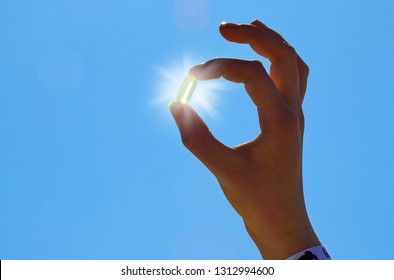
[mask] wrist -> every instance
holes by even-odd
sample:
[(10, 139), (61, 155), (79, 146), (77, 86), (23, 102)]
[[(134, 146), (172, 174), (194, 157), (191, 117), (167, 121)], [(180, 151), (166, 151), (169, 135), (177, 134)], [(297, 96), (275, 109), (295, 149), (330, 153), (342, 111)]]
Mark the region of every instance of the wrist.
[(254, 242), (258, 248), (261, 254), (264, 259), (272, 259), (276, 260), (285, 259), (302, 250), (313, 246), (322, 245), (318, 238), (311, 225), (309, 224), (308, 226), (299, 229), (292, 232), (282, 233), (284, 234), (278, 234), (274, 236), (263, 236), (258, 232), (247, 226), (246, 225), (247, 230), (251, 237)]

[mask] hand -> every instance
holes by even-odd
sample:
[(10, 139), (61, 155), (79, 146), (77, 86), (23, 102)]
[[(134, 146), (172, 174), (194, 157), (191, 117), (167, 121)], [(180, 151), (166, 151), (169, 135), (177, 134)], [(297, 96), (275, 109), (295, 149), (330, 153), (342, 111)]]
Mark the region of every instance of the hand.
[(193, 154), (203, 162), (215, 176), (228, 200), (243, 219), (248, 232), (265, 259), (283, 259), (303, 249), (320, 244), (308, 218), (304, 200), (302, 176), (302, 155), (304, 120), (301, 104), (305, 95), (308, 72), (308, 68), (292, 47), (277, 33), (255, 19), (251, 24), (241, 24), (223, 23), (220, 27), (220, 32), (224, 38), (232, 42), (249, 44), (253, 50), (271, 62), (269, 75), (261, 62), (229, 58), (216, 58), (193, 67), (189, 72), (201, 80), (215, 79), (221, 77), (234, 82), (243, 83), (247, 92), (257, 107), (261, 132), (254, 140), (236, 147), (228, 147), (216, 139), (203, 121), (190, 106), (176, 102), (171, 104), (170, 109), (179, 129), (183, 143)]

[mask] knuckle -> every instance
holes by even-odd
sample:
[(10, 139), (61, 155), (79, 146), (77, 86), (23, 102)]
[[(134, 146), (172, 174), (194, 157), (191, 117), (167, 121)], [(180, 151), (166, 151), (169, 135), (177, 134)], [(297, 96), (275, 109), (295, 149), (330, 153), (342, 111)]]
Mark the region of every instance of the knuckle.
[(303, 68), (304, 74), (305, 72), (307, 76), (310, 72), (310, 69), (308, 65), (304, 63), (303, 64)]
[(264, 66), (262, 62), (258, 60), (249, 60), (251, 61), (247, 61), (248, 71), (248, 75), (246, 76), (242, 82), (247, 85), (249, 81), (253, 79), (260, 78), (262, 73), (266, 72)]
[(251, 67), (255, 70), (260, 71), (265, 68), (264, 67), (264, 66), (262, 62), (258, 60), (251, 60), (250, 63)]
[(300, 71), (301, 72), (305, 75), (304, 76), (308, 77), (307, 76), (309, 75), (310, 69), (308, 65), (300, 58), (299, 59), (299, 64), (298, 62)]
[(251, 70), (250, 73), (250, 78), (258, 76), (259, 77), (264, 73), (266, 72), (265, 68), (262, 62), (258, 60), (251, 60), (250, 63)]
[(285, 42), (282, 42), (279, 47), (276, 55), (276, 59), (274, 60), (281, 61), (285, 60), (288, 61), (294, 61), (295, 64), (297, 61), (297, 54), (296, 50), (292, 46)]
[(286, 43), (285, 45), (284, 43), (284, 51), (286, 55), (288, 58), (296, 60), (297, 58), (297, 53), (295, 49), (295, 48), (290, 45)]

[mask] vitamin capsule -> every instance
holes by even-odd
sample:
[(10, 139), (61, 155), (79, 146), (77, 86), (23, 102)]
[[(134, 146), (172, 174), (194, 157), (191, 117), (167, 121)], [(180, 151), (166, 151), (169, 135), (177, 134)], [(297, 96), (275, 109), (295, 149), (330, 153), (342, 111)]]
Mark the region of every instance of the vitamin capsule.
[(186, 77), (181, 86), (178, 93), (177, 100), (178, 102), (187, 103), (188, 103), (191, 98), (196, 86), (197, 82), (196, 76), (190, 75), (187, 77)]

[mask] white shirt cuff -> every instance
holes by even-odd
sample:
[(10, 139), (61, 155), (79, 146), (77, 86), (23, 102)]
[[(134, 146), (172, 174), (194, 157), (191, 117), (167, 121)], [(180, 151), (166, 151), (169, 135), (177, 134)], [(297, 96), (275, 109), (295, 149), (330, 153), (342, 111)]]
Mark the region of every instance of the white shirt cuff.
[(288, 260), (331, 260), (331, 258), (324, 246), (320, 245), (318, 245), (303, 250), (285, 259)]

